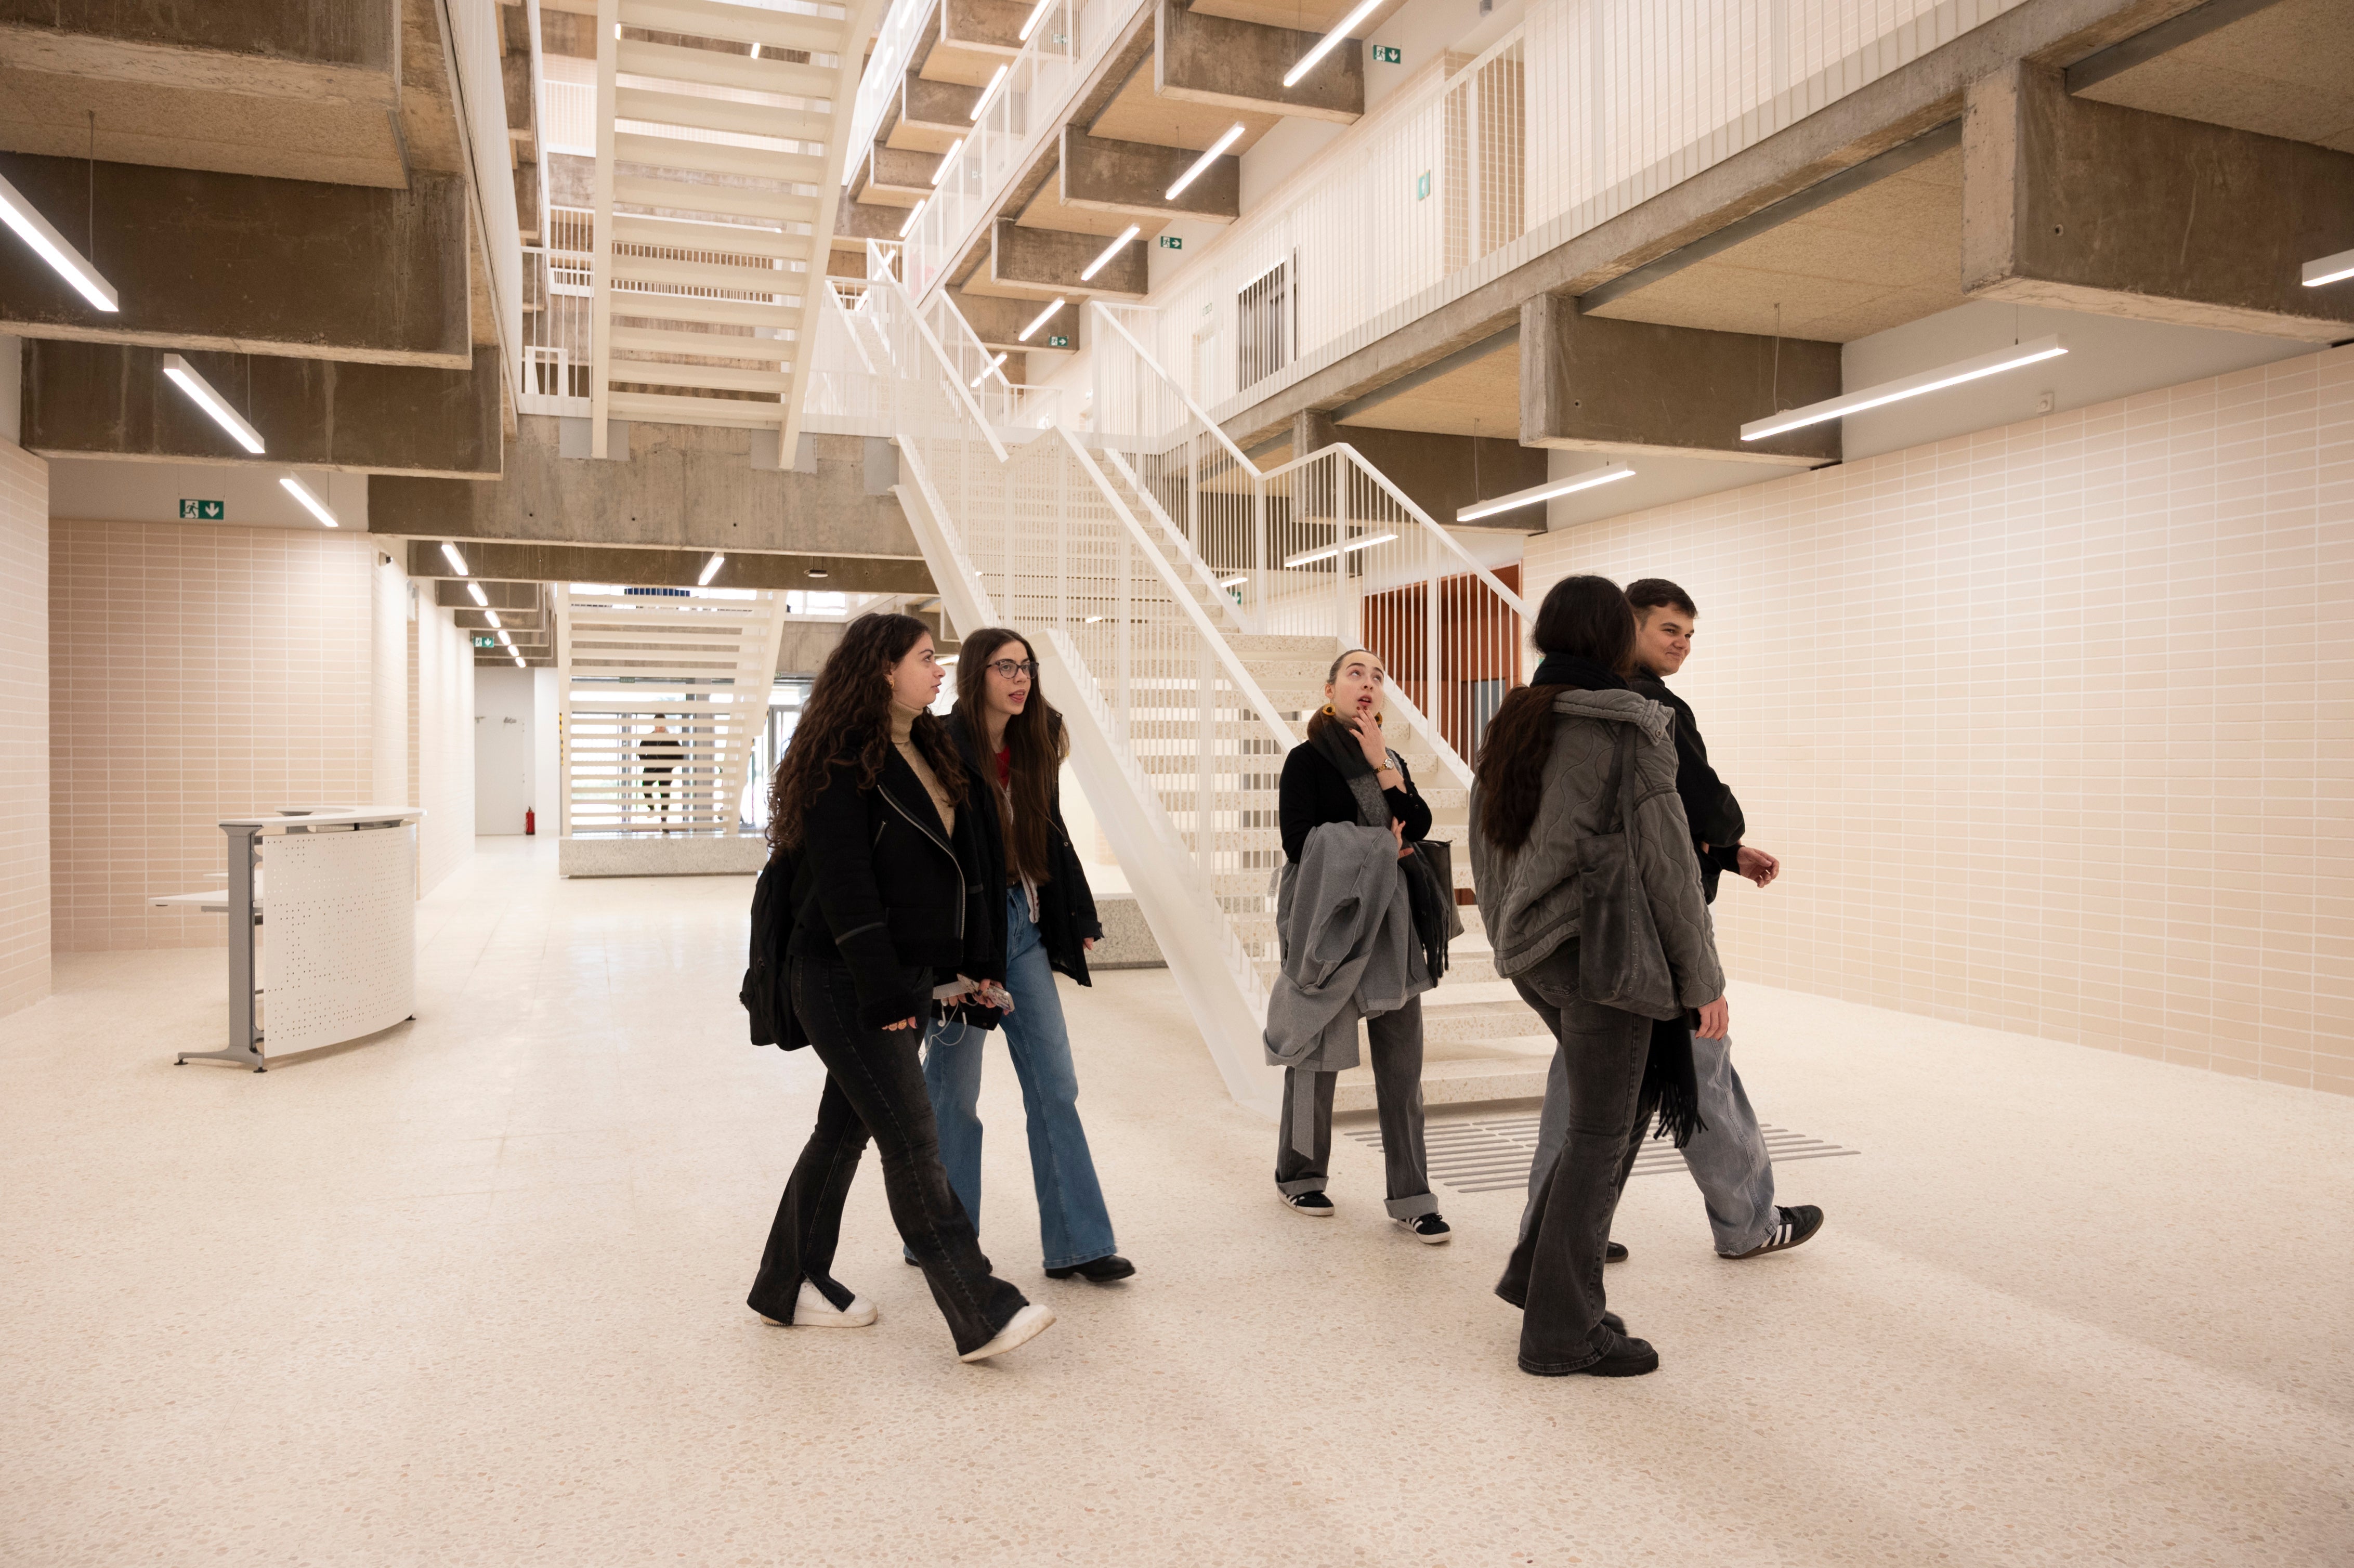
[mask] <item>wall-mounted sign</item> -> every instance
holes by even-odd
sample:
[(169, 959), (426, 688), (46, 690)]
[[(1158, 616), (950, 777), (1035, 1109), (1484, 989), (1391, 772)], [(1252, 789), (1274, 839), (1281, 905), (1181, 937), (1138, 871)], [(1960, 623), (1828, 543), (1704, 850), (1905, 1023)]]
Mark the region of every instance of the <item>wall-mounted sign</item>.
[(218, 500), (202, 500), (182, 499), (179, 503), (179, 516), (183, 519), (209, 520), (217, 521), (225, 519), (225, 503)]
[(1416, 176), (1415, 187), (1416, 200), (1427, 199), (1431, 189), (1432, 176), (1430, 171), (1424, 171)]
[(472, 645), (477, 649), (489, 649), (496, 646), (496, 641), (493, 636), (483, 633), (477, 633), (472, 636)]
[(1395, 47), (1375, 45), (1373, 50), (1373, 58), (1376, 63), (1401, 64), (1403, 60), (1402, 48)]
[(1056, 334), (1050, 334), (1046, 344), (1049, 348), (1067, 348), (1070, 344), (1070, 341), (1067, 335)]
[(1161, 249), (1172, 250), (1182, 250), (1183, 242), (1181, 237), (1164, 234), (1159, 237), (1158, 243)]

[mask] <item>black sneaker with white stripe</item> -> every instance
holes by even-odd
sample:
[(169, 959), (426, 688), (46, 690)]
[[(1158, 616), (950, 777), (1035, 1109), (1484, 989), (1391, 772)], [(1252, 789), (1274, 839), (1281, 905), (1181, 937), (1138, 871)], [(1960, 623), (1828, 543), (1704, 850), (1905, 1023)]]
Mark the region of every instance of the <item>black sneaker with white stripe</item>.
[(1394, 1222), (1407, 1229), (1417, 1240), (1428, 1245), (1442, 1245), (1451, 1240), (1451, 1227), (1437, 1213), (1408, 1218), (1400, 1218)]
[(1777, 1207), (1778, 1224), (1760, 1245), (1741, 1255), (1722, 1255), (1735, 1259), (1746, 1259), (1803, 1245), (1819, 1231), (1823, 1222), (1822, 1210), (1812, 1205)]
[(1335, 1207), (1321, 1191), (1290, 1194), (1279, 1194), (1286, 1205), (1294, 1211), (1309, 1217), (1331, 1217)]

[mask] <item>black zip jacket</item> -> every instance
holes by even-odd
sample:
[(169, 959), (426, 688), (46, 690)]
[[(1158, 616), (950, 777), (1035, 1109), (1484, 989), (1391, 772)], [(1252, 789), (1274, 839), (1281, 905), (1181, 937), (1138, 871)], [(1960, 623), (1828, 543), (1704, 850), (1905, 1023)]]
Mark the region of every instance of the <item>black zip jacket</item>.
[[(1355, 796), (1337, 768), (1311, 744), (1302, 743), (1288, 754), (1278, 786), (1278, 822), (1287, 861), (1298, 863), (1309, 835), (1317, 827), (1333, 821), (1354, 823), (1359, 820)], [(1395, 760), (1403, 779), (1400, 788), (1383, 791), (1394, 819), (1404, 824), (1403, 840), (1409, 843), (1427, 838), (1432, 818), (1428, 806), (1419, 795), (1402, 759)]]
[(1003, 980), (1006, 946), (1002, 869), (991, 885), (988, 842), (995, 815), (981, 785), (967, 769), (967, 796), (951, 839), (912, 767), (893, 747), (874, 789), (861, 790), (855, 757), (836, 758), (808, 810), (793, 873), (789, 955), (837, 958), (848, 966), (857, 990), (860, 1023), (871, 1029), (934, 1013), (930, 987), (953, 976)]
[[(1060, 810), (1059, 779), (1050, 791), (1051, 819), (1049, 834), (1050, 874), (1039, 886), (1039, 933), (1052, 969), (1068, 976), (1083, 986), (1091, 985), (1083, 941), (1101, 938), (1103, 931), (1087, 879)], [(986, 792), (976, 792), (972, 801), (976, 807), (992, 803), (996, 774), (995, 758), (982, 758), (960, 702), (949, 722), (970, 774), (986, 781)], [(995, 887), (1008, 887), (1010, 873), (1002, 825), (994, 808), (984, 811), (987, 850), (990, 857), (984, 874)]]
[(1685, 810), (1695, 853), (1700, 863), (1705, 901), (1713, 903), (1722, 872), (1738, 872), (1738, 850), (1746, 824), (1738, 800), (1709, 763), (1705, 746), (1691, 708), (1668, 688), (1660, 678), (1638, 667), (1628, 679), (1628, 685), (1640, 695), (1667, 705), (1674, 715), (1673, 733), (1679, 758), (1677, 790)]

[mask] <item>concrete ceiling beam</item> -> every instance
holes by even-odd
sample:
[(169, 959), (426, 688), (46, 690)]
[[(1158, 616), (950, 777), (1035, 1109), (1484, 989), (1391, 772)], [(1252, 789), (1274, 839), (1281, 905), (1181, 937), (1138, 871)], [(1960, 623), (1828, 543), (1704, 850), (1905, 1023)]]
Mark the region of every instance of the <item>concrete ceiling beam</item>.
[(1522, 306), (1520, 339), (1522, 444), (1566, 450), (1739, 459), (1787, 467), (1809, 467), (1840, 460), (1840, 426), (1834, 419), (1756, 443), (1740, 440), (1741, 424), (1841, 393), (1841, 344), (1616, 320), (1585, 314), (1572, 298), (1544, 294)]
[(1080, 275), (1108, 244), (1104, 237), (1023, 228), (1010, 219), (1001, 217), (992, 226), (989, 273), (993, 283), (1079, 297), (1137, 301), (1144, 298), (1149, 289), (1149, 258), (1146, 244), (1133, 239), (1088, 281)]
[(911, 70), (903, 76), (898, 101), (898, 126), (910, 133), (931, 132), (947, 139), (937, 151), (944, 151), (949, 142), (966, 136), (971, 130), (981, 89), (957, 83), (928, 80)]
[(877, 142), (860, 161), (848, 184), (847, 194), (854, 203), (896, 207), (904, 211), (928, 198), (933, 191), (932, 177), (943, 162), (941, 155), (892, 147)]
[[(542, 590), (536, 583), (492, 581), (481, 583), (490, 608), (498, 609), (504, 616), (510, 611), (536, 612), (542, 602)], [(437, 607), (457, 609), (472, 609), (477, 608), (463, 581), (452, 579), (431, 584)]]
[[(1087, 313), (1084, 300), (1073, 299), (1025, 343), (1019, 340), (1021, 331), (1037, 318), (1045, 302), (966, 294), (951, 291), (950, 298), (985, 347), (1022, 355), (1031, 351), (1075, 353), (1085, 346), (1082, 324)], [(1058, 335), (1069, 340), (1060, 347), (1049, 350), (1048, 339)]]
[(505, 629), (515, 635), (517, 641), (545, 641), (544, 612), (537, 609), (495, 610), (501, 620), (498, 627), (492, 627), (488, 618), (492, 610), (475, 607), (464, 598), (462, 585), (436, 584), (436, 588), (458, 586), (462, 603), (452, 608), (454, 622), (466, 630), (493, 631)]
[(98, 158), (290, 179), (399, 187), (408, 176), (398, 126), (401, 7), (394, 3), (323, 5), (305, 0), (241, 0), (236, 5), (120, 5), (109, 0), (46, 0), (38, 5), (10, 5), (0, 26), (0, 145), (26, 153), (84, 159), (90, 155), (90, 112), (96, 113)]
[(438, 538), (671, 547), (702, 552), (772, 551), (918, 559), (922, 554), (891, 487), (897, 482), (896, 450), (878, 437), (805, 435), (806, 461), (782, 471), (752, 466), (755, 430), (632, 421), (627, 427), (627, 461), (596, 461), (563, 456), (563, 419), (525, 414), (505, 454), (505, 478), (494, 486), (401, 478), (372, 479), (369, 493), (370, 532)]
[(938, 45), (955, 51), (999, 56), (1009, 61), (1019, 54), (1023, 45), (1020, 32), (1033, 7), (1017, 0), (945, 0), (937, 13), (939, 22)]
[(24, 245), (0, 245), (0, 329), (15, 335), (466, 370), (471, 366), (468, 194), (459, 176), (419, 174), (408, 190), (387, 189), (121, 164), (100, 164), (95, 170), (96, 233), (89, 235), (93, 172), (84, 160), (0, 154), (0, 171), (88, 257), (119, 292), (119, 313), (98, 313)]
[(900, 229), (907, 222), (907, 207), (847, 201), (839, 205), (832, 242), (833, 249), (863, 251), (868, 238), (896, 242)]
[(2354, 248), (2354, 154), (2069, 96), (2061, 71), (2018, 60), (1969, 86), (1963, 132), (1963, 286), (1970, 296), (2176, 324), (2327, 343), (2354, 333), (2354, 303), (2300, 283), (2304, 261)]
[[(695, 587), (708, 558), (708, 552), (614, 547), (467, 541), (461, 547), (473, 577), (537, 584), (581, 581), (638, 587)], [(713, 588), (928, 594), (937, 589), (923, 561), (832, 556), (733, 553), (709, 586)], [(409, 542), (405, 569), (411, 578), (448, 581), (458, 577), (434, 540), (419, 538)]]
[(495, 478), (500, 474), (503, 383), (498, 349), (478, 349), (469, 372), (323, 360), (187, 353), (188, 362), (262, 435), (267, 450), (250, 455), (163, 374), (164, 350), (132, 345), (32, 339), (23, 346), (24, 447), (41, 455), (328, 469), (352, 472), (430, 475), (452, 482)]
[(1059, 164), (1059, 198), (1066, 207), (1155, 218), (1187, 217), (1228, 224), (1240, 217), (1240, 157), (1229, 154), (1217, 158), (1172, 201), (1165, 193), (1200, 157), (1195, 151), (1092, 137), (1074, 125), (1063, 128)]
[(1363, 42), (1353, 38), (1343, 40), (1294, 87), (1283, 87), (1283, 78), (1322, 35), (1210, 16), (1179, 6), (1174, 0), (1159, 0), (1155, 19), (1154, 90), (1161, 96), (1241, 111), (1350, 123), (1363, 117), (1366, 106)]

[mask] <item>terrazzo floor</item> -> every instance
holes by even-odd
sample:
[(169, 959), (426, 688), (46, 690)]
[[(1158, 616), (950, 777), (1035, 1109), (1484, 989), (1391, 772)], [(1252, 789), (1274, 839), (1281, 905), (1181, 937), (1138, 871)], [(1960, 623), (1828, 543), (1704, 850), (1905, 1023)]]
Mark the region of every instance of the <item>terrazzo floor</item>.
[(419, 1021), (401, 1031), (254, 1074), (171, 1061), (175, 1048), (212, 1048), (225, 1027), (217, 950), (64, 958), (53, 999), (0, 1022), (0, 1563), (69, 1564), (2349, 1564), (2354, 1553), (2354, 1100), (1744, 985), (1733, 992), (1736, 1053), (1764, 1118), (1861, 1151), (1783, 1168), (1783, 1198), (1826, 1208), (1825, 1232), (1792, 1255), (1735, 1265), (1712, 1255), (1695, 1190), (1677, 1174), (1631, 1182), (1616, 1233), (1635, 1255), (1608, 1275), (1612, 1304), (1662, 1351), (1660, 1372), (1628, 1382), (1528, 1379), (1512, 1364), (1518, 1316), (1488, 1293), (1514, 1229), (1513, 1193), (1442, 1194), (1456, 1243), (1420, 1247), (1382, 1218), (1378, 1155), (1336, 1139), (1335, 1221), (1307, 1223), (1274, 1202), (1269, 1128), (1228, 1102), (1163, 970), (1067, 986), (1088, 1126), (1134, 1282), (1108, 1288), (1042, 1278), (1016, 1086), (1001, 1054), (988, 1071), (984, 1245), (1061, 1322), (996, 1365), (960, 1366), (916, 1272), (901, 1266), (872, 1160), (853, 1194), (839, 1273), (883, 1308), (869, 1331), (765, 1329), (741, 1304), (779, 1190), (814, 1113), (818, 1064), (746, 1045), (737, 1004), (748, 880), (559, 882), (547, 842), (492, 840), (419, 908)]

